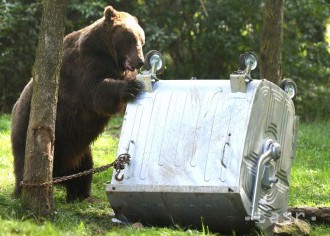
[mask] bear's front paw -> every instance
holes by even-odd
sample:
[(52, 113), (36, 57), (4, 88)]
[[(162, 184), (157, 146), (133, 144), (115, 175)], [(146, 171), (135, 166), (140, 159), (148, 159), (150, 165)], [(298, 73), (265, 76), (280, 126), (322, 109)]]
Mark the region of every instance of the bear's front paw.
[(139, 81), (135, 80), (129, 80), (131, 81), (127, 81), (126, 84), (122, 98), (126, 101), (130, 101), (136, 98), (138, 94), (142, 92), (144, 87), (143, 83)]

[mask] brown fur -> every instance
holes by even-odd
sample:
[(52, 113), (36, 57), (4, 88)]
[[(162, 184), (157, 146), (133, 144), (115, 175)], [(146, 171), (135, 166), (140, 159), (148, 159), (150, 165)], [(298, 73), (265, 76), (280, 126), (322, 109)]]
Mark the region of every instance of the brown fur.
[[(144, 42), (144, 32), (137, 23), (136, 18), (124, 12), (118, 12), (110, 6), (105, 9), (103, 17), (91, 25), (85, 28), (67, 35), (64, 39), (63, 54), (59, 88), (55, 137), (56, 135), (54, 159), (54, 177), (68, 175), (92, 168), (93, 164), (90, 145), (103, 130), (111, 115), (119, 112), (128, 101), (135, 98), (142, 88), (141, 84), (135, 80), (136, 69), (143, 65), (144, 59), (142, 49)], [(13, 109), (12, 116), (11, 138), (14, 157), (14, 169), (16, 180), (14, 195), (18, 197), (22, 191), (19, 184), (23, 179), (26, 135), (29, 120), (30, 106), (33, 89), (33, 80), (31, 80), (25, 88)], [(88, 176), (72, 180), (64, 183), (67, 190), (67, 200), (70, 201), (78, 199), (82, 200), (90, 196), (90, 192), (92, 177)]]

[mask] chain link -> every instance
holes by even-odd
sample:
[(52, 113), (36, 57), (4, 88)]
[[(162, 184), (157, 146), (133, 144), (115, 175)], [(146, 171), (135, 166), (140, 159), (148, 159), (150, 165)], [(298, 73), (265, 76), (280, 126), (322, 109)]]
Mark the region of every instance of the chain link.
[(25, 181), (21, 181), (20, 184), (21, 186), (30, 187), (44, 187), (49, 186), (73, 179), (93, 174), (104, 171), (110, 168), (111, 167), (113, 167), (116, 171), (115, 179), (118, 181), (122, 181), (124, 177), (124, 175), (120, 176), (119, 178), (120, 171), (124, 169), (125, 168), (125, 164), (129, 164), (131, 158), (129, 154), (125, 153), (118, 156), (118, 158), (113, 162), (109, 164), (96, 168), (92, 168), (92, 169), (77, 173), (72, 175), (53, 178), (53, 180), (48, 182), (40, 183), (28, 183)]

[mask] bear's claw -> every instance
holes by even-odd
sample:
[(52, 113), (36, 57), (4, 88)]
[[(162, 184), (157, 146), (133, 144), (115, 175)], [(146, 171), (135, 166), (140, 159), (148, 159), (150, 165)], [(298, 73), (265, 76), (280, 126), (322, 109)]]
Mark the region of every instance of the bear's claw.
[(134, 99), (138, 96), (138, 94), (142, 92), (144, 87), (143, 83), (139, 81), (135, 80), (131, 80), (127, 82), (126, 85), (123, 96), (123, 99), (127, 100), (125, 101), (130, 101)]

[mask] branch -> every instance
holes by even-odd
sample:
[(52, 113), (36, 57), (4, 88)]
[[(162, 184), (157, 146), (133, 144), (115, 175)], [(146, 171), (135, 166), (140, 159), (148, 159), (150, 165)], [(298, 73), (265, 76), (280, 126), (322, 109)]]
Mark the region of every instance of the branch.
[(329, 224), (330, 222), (330, 207), (290, 207), (292, 208), (288, 208), (288, 212), (291, 212), (293, 217), (298, 218), (302, 218), (300, 219), (311, 221), (309, 222), (321, 223), (325, 223)]
[(204, 3), (203, 0), (200, 0), (201, 5), (204, 12), (207, 17), (208, 17), (208, 12), (207, 11)]

